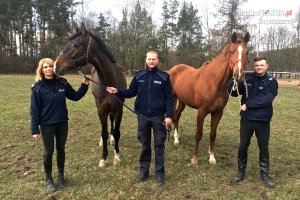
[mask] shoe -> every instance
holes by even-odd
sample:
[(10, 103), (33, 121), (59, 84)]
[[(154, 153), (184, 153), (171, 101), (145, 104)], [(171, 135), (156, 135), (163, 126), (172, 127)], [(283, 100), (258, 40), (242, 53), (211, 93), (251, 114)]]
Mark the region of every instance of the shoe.
[(163, 176), (159, 176), (158, 178), (157, 176), (157, 180), (156, 178), (158, 186), (161, 187), (165, 184), (164, 179), (164, 177)]
[(235, 176), (233, 181), (237, 183), (243, 181), (245, 177), (245, 172), (238, 172), (236, 176)]
[(53, 192), (56, 191), (56, 187), (55, 186), (52, 178), (50, 179), (51, 178), (47, 179), (46, 178), (45, 183), (46, 187), (49, 192)]
[(146, 180), (148, 177), (149, 179), (149, 174), (140, 173), (137, 177), (137, 179), (136, 177), (137, 182), (142, 182)]
[(261, 175), (261, 179), (266, 186), (270, 188), (274, 188), (275, 186), (275, 185), (270, 179), (267, 175)]
[(57, 183), (60, 188), (65, 188), (67, 186), (66, 179), (65, 181), (64, 177), (58, 176), (57, 179)]

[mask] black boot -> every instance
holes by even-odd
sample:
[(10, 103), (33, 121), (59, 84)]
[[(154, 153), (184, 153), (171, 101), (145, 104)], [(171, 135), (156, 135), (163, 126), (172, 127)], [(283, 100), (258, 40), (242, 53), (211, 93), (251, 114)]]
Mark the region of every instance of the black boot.
[(262, 173), (261, 175), (261, 179), (267, 187), (272, 188), (276, 187), (274, 186), (276, 185), (272, 182), (267, 174)]
[(54, 184), (53, 177), (52, 179), (51, 175), (47, 175), (45, 180), (45, 184), (48, 191), (51, 192), (57, 191), (56, 190), (56, 188)]
[(269, 156), (263, 157), (260, 156), (260, 169), (261, 169), (260, 171), (261, 179), (267, 187), (272, 188), (276, 187), (275, 186), (275, 185), (270, 179), (268, 175), (269, 169)]
[(63, 188), (67, 186), (66, 181), (64, 177), (64, 170), (63, 169), (59, 169), (58, 172), (57, 183), (59, 187)]
[(247, 155), (243, 155), (243, 157), (241, 153), (239, 153), (238, 158), (238, 172), (236, 176), (234, 178), (234, 182), (238, 182), (236, 183), (243, 181), (245, 177), (245, 173), (247, 164)]
[(242, 172), (240, 170), (234, 178), (234, 182), (240, 182), (244, 180), (245, 176), (245, 172)]

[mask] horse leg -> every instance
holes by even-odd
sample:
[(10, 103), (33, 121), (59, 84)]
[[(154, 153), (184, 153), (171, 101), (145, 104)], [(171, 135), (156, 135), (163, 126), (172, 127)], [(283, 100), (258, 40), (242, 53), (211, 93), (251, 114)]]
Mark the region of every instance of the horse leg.
[[(109, 116), (110, 118), (111, 126), (110, 141), (110, 145), (113, 146), (114, 146), (115, 142), (113, 135), (114, 133), (114, 117), (111, 112)], [(101, 136), (99, 143), (99, 146), (102, 146), (103, 145), (103, 141)]]
[(115, 131), (114, 126), (114, 116), (111, 112), (109, 116), (110, 118), (111, 131), (110, 134), (110, 145), (113, 146), (115, 145), (114, 132)]
[(120, 127), (122, 118), (123, 110), (120, 111), (120, 112), (116, 114), (115, 121), (115, 128), (113, 134), (114, 139), (115, 137), (115, 142), (114, 159), (114, 165), (119, 165), (121, 162), (119, 151), (119, 146), (120, 134), (121, 136), (120, 131)]
[(209, 163), (212, 164), (216, 164), (216, 160), (214, 156), (214, 146), (217, 132), (217, 128), (223, 114), (223, 110), (219, 110), (211, 114), (211, 125), (210, 140), (209, 151), (208, 149), (209, 157)]
[(106, 159), (107, 159), (108, 154), (107, 145), (108, 136), (107, 123), (107, 115), (101, 116), (99, 115), (101, 114), (98, 114), (101, 122), (102, 128), (101, 136), (103, 141), (103, 145), (102, 158), (99, 163), (98, 167), (102, 168), (106, 167), (107, 163)]
[[(184, 105), (181, 101), (177, 101), (179, 102), (178, 106), (179, 107), (175, 110), (173, 119), (174, 127), (174, 145), (178, 145), (179, 143), (179, 137), (178, 130), (179, 120), (181, 116), (181, 114), (185, 108), (185, 103)], [(175, 106), (173, 102), (173, 106), (176, 108), (176, 102), (175, 102)], [(174, 100), (176, 101), (178, 99)]]
[(195, 143), (193, 151), (193, 155), (191, 160), (191, 164), (193, 165), (197, 165), (198, 163), (199, 158), (198, 155), (199, 143), (202, 138), (203, 134), (203, 126), (204, 120), (207, 114), (207, 113), (199, 109), (198, 111), (197, 118), (197, 128), (195, 136)]

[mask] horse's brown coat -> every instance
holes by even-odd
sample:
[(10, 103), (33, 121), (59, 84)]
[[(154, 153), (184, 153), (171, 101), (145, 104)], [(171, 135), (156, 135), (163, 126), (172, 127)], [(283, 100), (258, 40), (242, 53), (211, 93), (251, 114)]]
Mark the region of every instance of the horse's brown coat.
[[(63, 53), (56, 58), (54, 70), (59, 75), (63, 75), (65, 71), (87, 64), (87, 62), (93, 64), (94, 68), (92, 71), (92, 78), (96, 83), (100, 83), (100, 85), (93, 82), (92, 89), (96, 104), (99, 118), (102, 126), (102, 131), (101, 135), (103, 140), (103, 146), (102, 161), (106, 163), (106, 159), (108, 154), (107, 148), (108, 132), (108, 116), (110, 117), (111, 123), (111, 133), (114, 137), (115, 141), (115, 151), (117, 154), (115, 158), (119, 159), (119, 149), (120, 127), (123, 111), (123, 105), (119, 102), (118, 102), (114, 96), (106, 92), (106, 86), (113, 86), (119, 88), (126, 88), (126, 79), (119, 64), (116, 63), (113, 56), (101, 39), (86, 31), (84, 24), (82, 24), (81, 29), (76, 28), (76, 33), (70, 37), (70, 41), (63, 51)], [(120, 100), (124, 103), (124, 98)]]
[[(247, 47), (247, 43), (249, 40), (249, 33), (246, 34), (243, 40), (238, 40), (235, 32), (232, 36), (232, 43), (227, 45), (220, 53), (220, 54), (209, 62), (204, 63), (200, 68), (196, 69), (190, 66), (182, 64), (176, 65), (170, 69), (169, 73), (173, 88), (174, 106), (174, 116), (173, 120), (175, 129), (176, 132), (178, 129), (178, 123), (182, 112), (186, 105), (198, 110), (197, 119), (197, 128), (195, 136), (195, 143), (193, 152), (192, 163), (195, 164), (198, 162), (198, 146), (203, 134), (203, 124), (205, 117), (209, 114), (211, 114), (211, 126), (209, 152), (211, 157), (210, 162), (215, 164), (214, 153), (214, 145), (217, 127), (223, 114), (223, 110), (227, 103), (229, 96), (227, 89), (228, 83), (232, 77), (238, 80), (242, 78), (242, 77), (238, 75), (239, 70), (238, 65), (238, 60), (242, 66), (240, 73), (242, 74), (246, 64), (248, 51)], [(238, 46), (242, 46), (241, 59), (238, 58)], [(178, 101), (178, 107), (176, 110), (177, 99)]]

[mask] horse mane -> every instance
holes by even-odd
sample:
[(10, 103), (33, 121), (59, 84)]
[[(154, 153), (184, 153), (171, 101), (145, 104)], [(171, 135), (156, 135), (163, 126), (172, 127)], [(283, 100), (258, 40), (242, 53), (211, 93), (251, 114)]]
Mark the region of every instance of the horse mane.
[[(227, 44), (222, 51), (221, 50), (217, 56), (213, 58), (213, 60), (217, 58), (219, 56), (223, 54), (224, 54), (225, 57), (227, 54), (228, 53), (230, 53), (229, 48), (231, 48), (232, 43), (228, 44)], [(202, 67), (207, 65), (211, 63), (213, 61), (211, 60), (207, 61), (206, 61), (201, 65), (198, 67)], [(237, 44), (242, 42), (242, 40), (239, 40), (234, 43), (235, 44)]]
[(103, 40), (97, 36), (89, 32), (88, 32), (91, 36), (92, 37), (95, 39), (99, 47), (104, 53), (105, 54), (107, 55), (109, 59), (112, 63), (116, 63), (116, 60), (114, 56), (111, 52), (107, 47), (107, 46)]
[[(87, 31), (88, 35), (89, 33), (91, 37), (96, 40), (96, 41), (98, 45), (98, 46), (103, 53), (107, 56), (112, 63), (117, 63), (115, 58), (113, 54), (111, 52), (107, 47), (104, 41), (97, 36), (96, 36), (93, 34)], [(70, 36), (69, 40), (71, 40), (79, 36), (80, 34), (81, 36), (81, 32), (76, 32), (76, 33), (71, 36)]]

